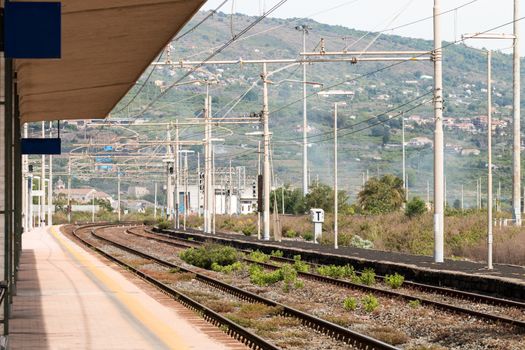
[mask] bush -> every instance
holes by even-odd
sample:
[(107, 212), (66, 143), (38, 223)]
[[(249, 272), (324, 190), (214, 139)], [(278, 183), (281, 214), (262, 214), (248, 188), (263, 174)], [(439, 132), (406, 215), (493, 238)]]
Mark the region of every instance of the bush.
[(215, 262), (212, 263), (211, 268), (214, 271), (229, 274), (235, 271), (239, 271), (243, 269), (244, 267), (243, 263), (239, 261), (229, 265), (223, 266), (220, 265)]
[(417, 308), (421, 306), (421, 304), (419, 300), (412, 300), (408, 302), (408, 305), (412, 308)]
[(287, 238), (294, 238), (298, 236), (298, 235), (296, 231), (292, 229), (289, 229), (284, 232), (283, 236)]
[(355, 311), (357, 308), (357, 300), (353, 297), (346, 297), (343, 302), (343, 308), (346, 310), (351, 311)]
[(282, 251), (278, 250), (274, 251), (275, 250), (272, 250), (270, 255), (273, 257), (283, 257), (284, 253)]
[(304, 232), (302, 236), (304, 240), (308, 241), (312, 241), (314, 237), (314, 234), (312, 232), (308, 231), (309, 232)]
[(366, 312), (373, 312), (379, 305), (377, 298), (370, 294), (363, 297), (362, 302), (363, 307)]
[(317, 273), (323, 276), (327, 276), (335, 279), (346, 278), (353, 280), (351, 281), (355, 281), (358, 279), (354, 270), (353, 266), (347, 264), (343, 266), (331, 265), (325, 265), (317, 267)]
[(167, 220), (159, 220), (157, 223), (157, 227), (160, 229), (168, 229), (172, 227), (171, 222)]
[(250, 281), (254, 284), (261, 286), (267, 286), (278, 282), (283, 279), (280, 269), (273, 271), (269, 272), (265, 272), (263, 268), (257, 265), (251, 265), (249, 271), (250, 277)]
[(257, 265), (252, 265), (249, 270), (250, 277), (250, 281), (254, 284), (261, 286), (266, 286), (274, 284), (280, 281), (284, 281), (283, 290), (288, 293), (292, 287), (296, 288), (300, 288), (304, 287), (304, 283), (297, 279), (297, 271), (293, 267), (289, 265), (285, 265), (279, 269), (274, 271), (269, 272), (265, 272), (263, 268)]
[(400, 288), (404, 282), (404, 276), (401, 275), (397, 273), (396, 273), (392, 275), (386, 275), (384, 279), (385, 283), (394, 289)]
[(374, 248), (374, 244), (370, 241), (362, 238), (358, 235), (354, 235), (351, 239), (350, 244), (353, 248), (354, 247), (366, 249), (372, 249)]
[(359, 279), (361, 283), (367, 285), (371, 285), (375, 284), (375, 274), (374, 270), (370, 268), (366, 268), (362, 273)]
[(294, 258), (294, 262), (293, 267), (297, 272), (301, 272), (306, 273), (310, 271), (310, 267), (308, 264), (301, 260), (301, 256), (299, 255), (295, 255)]
[(242, 225), (241, 231), (244, 235), (249, 236), (253, 235), (257, 233), (257, 228), (255, 224), (250, 222), (251, 223), (248, 223), (243, 226)]
[(406, 206), (405, 215), (411, 218), (424, 214), (427, 210), (426, 203), (421, 199), (417, 197), (414, 197), (413, 199), (408, 202)]
[(191, 265), (207, 269), (211, 269), (213, 264), (221, 266), (231, 265), (239, 261), (241, 257), (240, 253), (234, 248), (215, 244), (205, 244), (204, 246), (197, 248), (190, 248), (183, 251), (179, 254), (180, 258)]
[(249, 259), (253, 260), (253, 261), (261, 263), (265, 263), (269, 261), (270, 260), (270, 256), (258, 250), (254, 251), (252, 251), (249, 255)]

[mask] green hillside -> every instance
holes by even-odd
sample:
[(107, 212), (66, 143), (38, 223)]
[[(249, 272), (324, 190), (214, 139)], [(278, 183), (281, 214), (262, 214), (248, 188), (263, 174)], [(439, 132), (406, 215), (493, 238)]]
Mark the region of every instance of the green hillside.
[[(406, 110), (405, 116), (419, 115), (428, 120), (432, 118), (431, 98), (433, 67), (431, 62), (390, 63), (317, 63), (308, 65), (308, 81), (322, 83), (325, 89), (352, 90), (356, 96), (339, 113), (341, 132), (339, 142), (341, 183), (354, 197), (361, 184), (362, 175), (368, 171), (370, 176), (390, 172), (400, 174), (401, 160), (400, 139), (400, 117), (393, 118), (383, 124), (373, 125)], [(248, 59), (297, 58), (302, 46), (302, 34), (293, 27), (304, 23), (312, 28), (307, 38), (308, 50), (319, 50), (322, 37), (327, 51), (365, 49), (377, 34), (300, 19), (266, 19), (213, 59)], [(191, 118), (202, 114), (205, 87), (193, 85), (176, 87), (164, 92), (161, 98), (156, 97), (188, 70), (164, 66), (147, 73), (115, 110), (121, 110), (140, 89), (140, 93), (127, 108), (112, 114), (112, 118), (149, 119), (159, 121)], [(273, 134), (273, 157), (277, 183), (300, 184), (302, 149), (298, 143), (302, 134), (298, 127), (302, 122), (302, 87), (301, 83), (284, 82), (270, 85), (270, 123)], [(486, 54), (459, 44), (444, 43), (445, 117), (472, 118), (486, 114)], [(217, 78), (220, 84), (210, 86), (215, 116), (242, 116), (260, 112), (262, 107), (262, 90), (260, 84), (247, 93), (231, 112), (225, 115), (237, 98), (260, 79), (261, 65), (206, 65), (190, 75), (189, 79)], [(480, 155), (461, 156), (457, 151), (448, 150), (446, 157), (447, 187), (450, 203), (458, 197), (461, 184), (465, 186), (468, 201), (473, 200), (476, 179), (485, 174), (484, 151), (486, 130), (481, 127), (472, 132), (446, 131), (446, 143), (467, 149), (480, 149)], [(161, 60), (202, 60), (234, 34), (253, 21), (254, 17), (218, 13), (184, 38), (172, 43), (169, 55), (165, 53)], [(331, 131), (333, 126), (332, 103), (335, 99), (315, 96), (308, 97), (308, 117), (311, 128), (310, 165), (311, 179), (331, 183), (332, 145), (331, 136), (317, 136)], [(243, 136), (254, 127), (231, 126), (230, 130), (218, 130), (226, 139), (225, 145), (219, 147), (217, 162), (227, 162), (231, 156), (237, 165), (245, 163), (255, 171), (257, 138)], [(493, 74), (495, 119), (508, 120), (512, 111), (512, 68), (510, 55), (495, 52), (493, 56)], [(427, 181), (432, 182), (432, 149), (428, 146), (408, 149), (409, 182), (411, 193), (426, 196)], [(494, 154), (498, 168), (495, 175), (496, 182), (502, 181), (504, 195), (510, 196), (510, 140), (509, 127), (498, 129)], [(431, 50), (433, 42), (382, 34), (367, 50)], [(418, 126), (407, 121), (407, 141), (415, 137), (432, 138), (432, 124)], [(273, 75), (271, 80), (276, 83), (286, 79), (302, 80), (302, 70), (299, 65)], [(186, 27), (190, 28), (202, 18), (206, 13), (199, 13)], [(308, 93), (316, 93), (321, 89), (309, 85)], [(272, 71), (284, 65), (271, 64), (268, 69)], [(150, 131), (151, 138), (160, 135)], [(185, 135), (195, 135), (195, 129)], [(153, 106), (144, 110), (154, 100)]]

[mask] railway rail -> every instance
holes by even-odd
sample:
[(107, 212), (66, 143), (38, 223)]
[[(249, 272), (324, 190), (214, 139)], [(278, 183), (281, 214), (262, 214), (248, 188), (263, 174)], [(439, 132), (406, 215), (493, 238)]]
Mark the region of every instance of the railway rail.
[[(391, 297), (396, 297), (404, 299), (408, 301), (418, 300), (425, 305), (431, 305), (441, 309), (483, 318), (489, 320), (515, 325), (525, 328), (525, 322), (508, 318), (482, 313), (472, 310), (426, 299), (424, 298), (419, 298), (397, 292), (364, 285), (307, 272), (298, 272), (301, 277), (352, 289), (359, 289)], [(423, 284), (410, 281), (404, 281), (403, 286), (416, 290), (452, 297), (467, 301), (470, 301), (505, 307), (512, 307), (521, 309), (525, 309), (525, 303), (507, 299), (494, 297), (476, 293), (468, 292), (430, 285)], [(188, 248), (204, 244), (203, 242), (193, 241), (163, 233), (154, 232), (143, 227), (144, 231), (151, 235), (149, 238), (154, 239), (178, 246), (182, 248)], [(293, 264), (295, 260), (282, 257), (270, 256), (270, 259), (279, 262), (289, 263)], [(275, 269), (279, 267), (271, 264), (257, 262), (250, 260), (251, 263), (255, 263), (269, 269)], [(152, 235), (160, 235), (171, 240), (170, 242), (163, 239), (156, 238)], [(127, 230), (131, 234), (137, 234), (135, 231)], [(315, 264), (310, 264), (310, 266), (316, 267), (321, 265)], [(377, 277), (381, 279), (385, 276), (378, 275)], [(244, 250), (245, 254), (250, 252)]]
[(334, 339), (351, 345), (356, 348), (370, 350), (392, 350), (398, 348), (366, 335), (359, 333), (296, 309), (223, 282), (206, 275), (154, 256), (150, 255), (128, 246), (114, 241), (97, 233), (101, 229), (113, 227), (109, 225), (89, 225), (75, 229), (72, 234), (86, 245), (111, 260), (128, 269), (140, 277), (151, 283), (172, 297), (178, 300), (184, 305), (202, 314), (205, 319), (222, 328), (226, 327), (230, 335), (254, 349), (278, 349), (277, 346), (256, 335), (188, 296), (153, 277), (143, 272), (86, 240), (79, 235), (79, 230), (88, 230), (91, 235), (100, 241), (139, 257), (156, 263), (165, 267), (192, 274), (196, 280), (219, 290), (230, 294), (242, 300), (252, 303), (257, 303), (281, 309), (284, 316), (296, 318), (305, 326)]

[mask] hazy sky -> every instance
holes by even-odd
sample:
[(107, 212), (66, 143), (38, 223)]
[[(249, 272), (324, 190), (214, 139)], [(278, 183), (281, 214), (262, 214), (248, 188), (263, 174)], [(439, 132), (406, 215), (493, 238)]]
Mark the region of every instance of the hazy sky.
[[(288, 0), (284, 5), (272, 14), (272, 17), (284, 18), (299, 17), (308, 17), (322, 23), (342, 25), (348, 27), (363, 30), (378, 31), (418, 20), (432, 15), (434, 0), (428, 0), (311, 0)], [(513, 15), (513, 0), (442, 0), (442, 12), (472, 2), (470, 5), (442, 16), (442, 35), (444, 40), (451, 41), (459, 38), (465, 33), (482, 32), (512, 21)], [(279, 0), (234, 0), (234, 12), (252, 15), (260, 15), (263, 8), (270, 9)], [(432, 39), (432, 19), (387, 33), (411, 37)], [(470, 40), (466, 43), (470, 46), (487, 47), (494, 49), (505, 49), (510, 54), (511, 40)], [(202, 9), (211, 9), (216, 7), (224, 0), (209, 0)], [(493, 31), (499, 33), (512, 33), (512, 24)], [(232, 6), (232, 0), (220, 9), (226, 13), (230, 13)], [(520, 22), (520, 30), (525, 39), (525, 19)], [(521, 40), (521, 55), (525, 57), (525, 40)], [(525, 15), (525, 3), (520, 10), (520, 17)]]

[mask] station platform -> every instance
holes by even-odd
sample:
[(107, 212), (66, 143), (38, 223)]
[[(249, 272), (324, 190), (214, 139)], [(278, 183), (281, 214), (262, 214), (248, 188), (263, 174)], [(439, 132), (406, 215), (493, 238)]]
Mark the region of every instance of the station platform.
[(170, 349), (240, 349), (240, 344), (181, 305), (139, 279), (81, 247), (61, 233), (58, 227), (36, 229), (23, 235), (23, 247), (17, 293), (14, 298), (10, 322), (9, 349)]
[(283, 239), (281, 242), (271, 240), (267, 241), (258, 240), (257, 237), (223, 232), (211, 235), (195, 230), (180, 231), (176, 230), (165, 230), (172, 234), (187, 238), (192, 236), (194, 240), (203, 241), (214, 241), (218, 243), (227, 244), (243, 249), (258, 249), (269, 254), (273, 250), (280, 250), (284, 252), (285, 256), (291, 258), (295, 255), (301, 255), (302, 259), (307, 261), (324, 264), (342, 264), (349, 263), (360, 269), (369, 267), (374, 269), (377, 274), (385, 275), (397, 272), (402, 274), (411, 281), (475, 292), (525, 301), (525, 266), (520, 266), (501, 264), (494, 264), (493, 270), (488, 270), (485, 263), (479, 262), (446, 259), (444, 263), (434, 263), (433, 257), (350, 247), (340, 247), (336, 250), (332, 246), (317, 244), (310, 242)]

